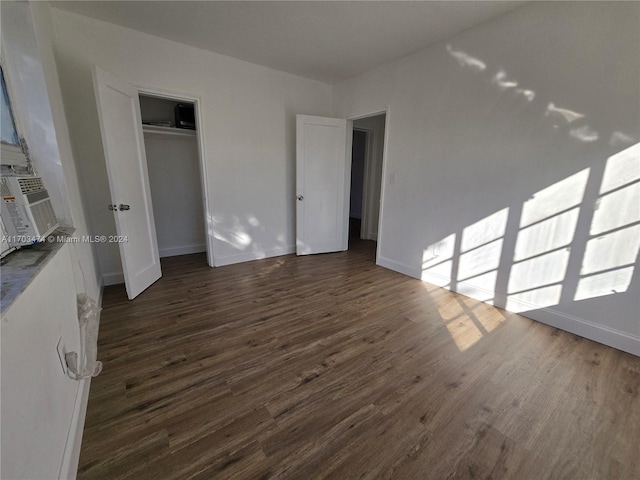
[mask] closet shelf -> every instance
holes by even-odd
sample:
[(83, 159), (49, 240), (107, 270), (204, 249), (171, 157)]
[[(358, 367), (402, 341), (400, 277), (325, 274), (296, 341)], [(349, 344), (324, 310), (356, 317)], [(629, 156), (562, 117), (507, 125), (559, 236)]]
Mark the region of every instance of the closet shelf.
[(166, 135), (183, 136), (196, 137), (196, 131), (194, 130), (177, 128), (173, 127), (167, 127), (151, 125), (143, 124), (143, 133), (150, 133)]

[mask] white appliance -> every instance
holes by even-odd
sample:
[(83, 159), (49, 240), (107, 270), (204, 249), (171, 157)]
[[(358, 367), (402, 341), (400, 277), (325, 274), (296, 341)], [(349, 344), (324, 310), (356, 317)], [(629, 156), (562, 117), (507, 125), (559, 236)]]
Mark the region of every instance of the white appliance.
[(17, 247), (37, 243), (59, 226), (47, 191), (40, 177), (26, 176), (8, 176), (0, 178), (1, 215), (5, 230), (7, 243), (11, 246)]
[(2, 236), (0, 254), (0, 258), (2, 258), (16, 249), (16, 247), (14, 247), (8, 243), (8, 236), (1, 217), (0, 218), (0, 224), (1, 230), (0, 232)]

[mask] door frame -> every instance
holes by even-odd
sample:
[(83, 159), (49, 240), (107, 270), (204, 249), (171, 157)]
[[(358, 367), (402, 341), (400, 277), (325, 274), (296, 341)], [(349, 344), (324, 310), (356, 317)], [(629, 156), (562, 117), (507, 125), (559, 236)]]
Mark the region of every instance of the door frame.
[(131, 85), (138, 93), (138, 95), (149, 96), (168, 100), (189, 102), (194, 104), (194, 112), (197, 126), (196, 135), (198, 150), (198, 159), (200, 174), (200, 180), (204, 215), (205, 239), (207, 259), (208, 266), (213, 267), (215, 263), (214, 259), (213, 242), (212, 237), (209, 233), (211, 226), (212, 211), (210, 207), (210, 194), (207, 179), (207, 170), (203, 130), (202, 111), (201, 106), (202, 102), (199, 95), (133, 84)]
[[(349, 145), (351, 145), (353, 134), (353, 121), (361, 119), (385, 114), (385, 126), (383, 144), (381, 181), (380, 190), (380, 205), (378, 219), (378, 229), (376, 255), (376, 264), (379, 264), (378, 260), (380, 256), (383, 237), (381, 228), (383, 219), (384, 201), (386, 189), (387, 165), (387, 159), (390, 117), (390, 109), (388, 106), (383, 109), (373, 111), (369, 113), (364, 113), (346, 117), (347, 119), (347, 133), (349, 140)], [(348, 178), (350, 179), (352, 160), (352, 151), (349, 147), (347, 166), (346, 164)], [(346, 185), (346, 190), (347, 198), (350, 198), (350, 180)], [(365, 183), (367, 179), (367, 164), (365, 164)], [(366, 215), (363, 209), (363, 217)], [(367, 149), (370, 149), (368, 144)]]

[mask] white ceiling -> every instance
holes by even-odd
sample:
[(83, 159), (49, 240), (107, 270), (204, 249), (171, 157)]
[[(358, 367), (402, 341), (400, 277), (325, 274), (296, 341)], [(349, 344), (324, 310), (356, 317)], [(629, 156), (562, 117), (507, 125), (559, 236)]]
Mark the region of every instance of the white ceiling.
[(359, 74), (395, 59), (417, 51), (471, 27), (503, 14), (527, 2), (520, 1), (323, 1), (55, 1), (55, 7), (123, 26), (178, 42), (313, 79), (334, 83)]

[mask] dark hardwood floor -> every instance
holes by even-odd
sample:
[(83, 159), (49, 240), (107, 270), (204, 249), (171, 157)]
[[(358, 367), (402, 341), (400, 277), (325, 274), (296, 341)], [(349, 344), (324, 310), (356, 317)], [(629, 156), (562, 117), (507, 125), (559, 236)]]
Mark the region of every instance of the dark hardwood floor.
[(79, 479), (405, 479), (640, 479), (640, 358), (601, 345), (376, 266), (373, 242), (354, 242), (348, 252), (303, 257), (287, 256), (213, 269), (206, 266), (203, 254), (163, 259), (163, 278), (130, 303), (122, 286), (105, 288), (99, 340), (99, 355), (105, 370), (92, 381), (79, 468)]

